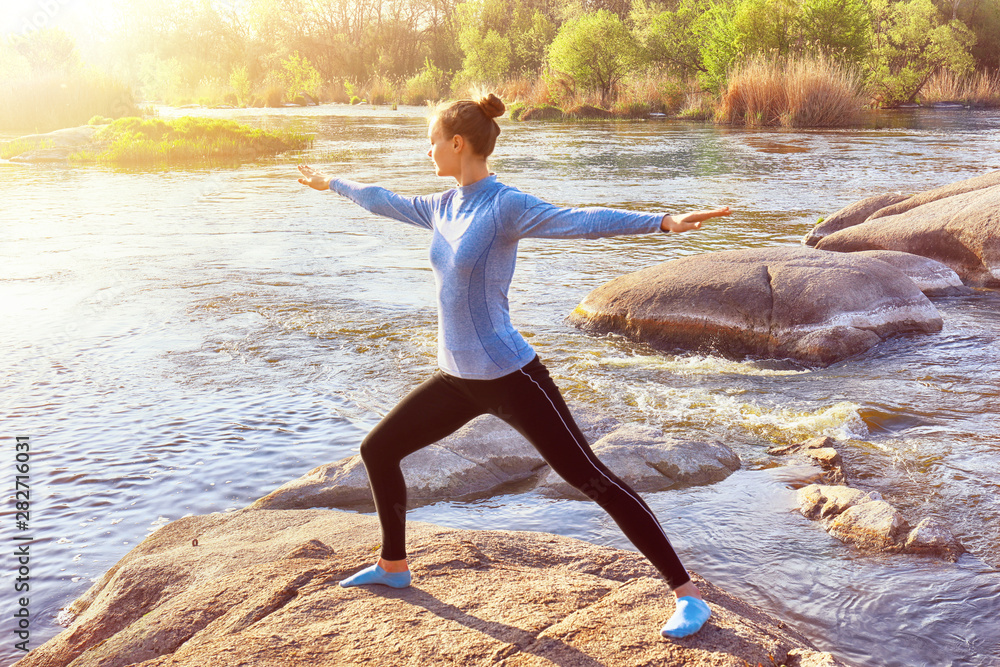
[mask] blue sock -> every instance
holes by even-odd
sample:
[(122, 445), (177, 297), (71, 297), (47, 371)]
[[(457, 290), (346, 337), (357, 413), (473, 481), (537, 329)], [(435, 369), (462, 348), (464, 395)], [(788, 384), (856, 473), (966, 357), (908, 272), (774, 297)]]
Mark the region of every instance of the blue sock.
[(661, 631), (661, 635), (670, 638), (680, 638), (688, 636), (698, 631), (711, 616), (711, 612), (707, 604), (702, 600), (689, 595), (677, 599), (676, 610)]
[(354, 575), (345, 579), (340, 582), (340, 587), (348, 587), (369, 584), (380, 584), (389, 586), (395, 588), (404, 588), (409, 586), (411, 582), (411, 576), (408, 570), (403, 572), (391, 573), (387, 572), (377, 564), (362, 570)]

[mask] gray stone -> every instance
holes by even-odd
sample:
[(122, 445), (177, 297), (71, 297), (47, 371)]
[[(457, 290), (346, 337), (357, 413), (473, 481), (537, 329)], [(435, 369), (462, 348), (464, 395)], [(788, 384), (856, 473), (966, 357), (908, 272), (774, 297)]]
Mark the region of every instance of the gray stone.
[[(410, 508), (424, 503), (475, 495), (488, 495), (506, 486), (534, 478), (545, 465), (544, 460), (520, 433), (495, 416), (484, 415), (475, 419), (450, 436), (403, 459), (401, 466), (407, 485)], [(296, 509), (318, 507), (343, 507), (372, 510), (374, 506), (366, 471), (359, 454), (318, 466), (301, 477), (288, 482), (253, 503), (252, 507), (260, 509)], [(574, 418), (591, 443), (619, 425), (617, 420), (600, 415), (592, 410), (576, 406), (572, 408)]]
[(664, 350), (686, 349), (740, 358), (748, 357), (790, 359), (810, 365), (828, 365), (864, 351), (886, 338), (900, 333), (940, 331), (943, 323), (936, 309), (905, 274), (882, 261), (848, 254), (823, 252), (801, 247), (774, 248), (712, 252), (675, 260), (619, 277), (592, 291), (569, 316), (570, 322), (587, 331), (617, 333)]
[[(682, 441), (664, 437), (660, 430), (637, 425), (624, 425), (596, 442), (592, 447), (596, 455), (616, 475), (638, 492), (651, 492), (721, 481), (740, 468), (741, 463), (738, 455), (722, 443)], [(566, 483), (553, 469), (542, 475), (538, 488), (546, 495), (584, 499), (588, 496)], [(601, 484), (603, 479), (594, 483)]]
[(918, 523), (910, 532), (906, 539), (905, 548), (907, 552), (931, 555), (943, 558), (954, 562), (966, 550), (947, 526), (933, 519), (925, 518)]

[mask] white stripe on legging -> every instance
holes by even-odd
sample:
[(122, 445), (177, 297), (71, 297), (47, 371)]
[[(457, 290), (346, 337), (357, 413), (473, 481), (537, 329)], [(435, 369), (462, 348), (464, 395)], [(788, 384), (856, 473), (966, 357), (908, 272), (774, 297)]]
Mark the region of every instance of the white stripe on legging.
[(586, 455), (586, 451), (564, 419), (555, 404), (544, 389), (528, 374), (521, 368), (520, 372), (536, 385), (549, 402), (574, 441), (584, 454), (586, 459), (593, 465), (595, 470), (603, 476), (611, 483), (628, 495), (637, 500), (637, 504), (652, 518), (654, 523), (660, 530), (664, 538), (669, 544), (669, 540), (655, 516), (634, 493), (631, 493), (601, 471)]

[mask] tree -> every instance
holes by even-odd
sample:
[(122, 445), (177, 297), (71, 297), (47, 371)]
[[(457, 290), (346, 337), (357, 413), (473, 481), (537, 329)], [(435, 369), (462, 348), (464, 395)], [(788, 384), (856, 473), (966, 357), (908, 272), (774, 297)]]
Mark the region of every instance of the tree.
[(459, 43), (465, 56), (463, 63), (464, 77), (471, 80), (496, 82), (508, 76), (538, 73), (544, 65), (546, 49), (556, 33), (555, 25), (547, 14), (532, 3), (515, 0), (471, 0), (457, 6)]
[(893, 106), (903, 102), (912, 101), (929, 77), (939, 68), (947, 69), (957, 76), (962, 76), (973, 71), (974, 62), (969, 50), (975, 42), (975, 34), (957, 18), (947, 22), (930, 0), (871, 0), (874, 20), (872, 49), (867, 65), (868, 80), (878, 102), (883, 106)]
[(607, 104), (612, 90), (627, 72), (640, 64), (640, 52), (635, 39), (619, 16), (606, 10), (584, 14), (563, 24), (549, 48), (549, 63), (555, 69), (569, 75), (576, 83), (601, 91), (602, 103)]
[(665, 10), (641, 0), (635, 0), (629, 19), (634, 27), (633, 31), (643, 51), (643, 59), (651, 64), (659, 66), (683, 76), (705, 71), (702, 61), (703, 38), (705, 13), (711, 6), (713, 0), (679, 0), (674, 10)]

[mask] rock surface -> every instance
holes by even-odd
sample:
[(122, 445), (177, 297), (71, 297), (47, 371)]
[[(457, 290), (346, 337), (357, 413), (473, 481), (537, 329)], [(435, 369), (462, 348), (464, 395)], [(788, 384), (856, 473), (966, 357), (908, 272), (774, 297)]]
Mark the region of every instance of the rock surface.
[(896, 508), (883, 500), (873, 500), (868, 502), (850, 506), (834, 518), (827, 527), (830, 534), (844, 542), (850, 542), (863, 549), (883, 551), (896, 549), (900, 540), (905, 538), (910, 526)]
[(919, 193), (897, 203), (885, 206), (872, 214), (868, 220), (897, 215), (927, 204), (958, 195), (1000, 185), (1000, 171), (994, 171), (964, 180), (948, 184)]
[(828, 365), (867, 350), (885, 338), (901, 333), (939, 331), (943, 323), (936, 309), (907, 276), (881, 260), (798, 247), (783, 247), (707, 253), (675, 260), (616, 278), (591, 292), (569, 316), (569, 321), (587, 331), (615, 332), (662, 349), (683, 349), (718, 353), (732, 357), (785, 358), (812, 365)]
[[(651, 492), (686, 486), (705, 484), (721, 481), (740, 468), (741, 462), (737, 454), (720, 442), (694, 442), (665, 438), (660, 430), (637, 425), (624, 425), (594, 443), (592, 449), (598, 457), (609, 469), (639, 492)], [(586, 495), (568, 484), (550, 468), (537, 485), (544, 494), (586, 500)]]
[[(484, 414), (452, 435), (405, 458), (401, 465), (406, 481), (410, 507), (445, 499), (497, 494), (517, 483), (522, 490), (540, 484), (548, 495), (581, 498), (586, 497), (562, 481), (521, 434), (496, 417)], [(602, 417), (593, 411), (574, 407), (574, 417), (600, 457), (610, 469), (639, 491), (654, 491), (719, 481), (740, 467), (739, 458), (722, 443), (693, 443), (664, 439), (660, 433), (637, 426), (623, 426), (613, 418)], [(356, 455), (314, 468), (305, 475), (283, 485), (252, 504), (254, 509), (295, 509), (323, 507), (374, 509), (366, 471), (360, 456)]]
[(851, 253), (864, 250), (896, 250), (931, 258), (947, 265), (959, 275), (965, 284), (975, 287), (1000, 287), (1000, 185), (993, 185), (933, 200), (893, 215), (883, 215), (884, 209), (865, 223), (830, 234), (816, 244), (817, 249)]
[(884, 261), (894, 266), (909, 277), (926, 296), (953, 296), (967, 294), (973, 292), (964, 285), (960, 276), (948, 266), (935, 260), (910, 253), (888, 250), (868, 250), (859, 251), (854, 254)]
[(27, 162), (31, 163), (46, 162), (60, 162), (68, 160), (70, 155), (92, 144), (93, 134), (107, 125), (85, 125), (77, 127), (62, 129), (47, 133), (23, 136), (16, 140), (23, 142), (27, 145), (36, 142), (47, 147), (41, 148), (29, 148), (22, 153), (9, 159), (14, 162)]
[(876, 492), (865, 492), (845, 486), (829, 486), (812, 484), (798, 490), (799, 511), (808, 518), (820, 520), (831, 535), (866, 551), (915, 553), (935, 556), (954, 562), (966, 550), (947, 527), (931, 519), (923, 519), (911, 530), (910, 525), (903, 515)]
[(886, 207), (904, 201), (911, 196), (900, 193), (887, 193), (871, 196), (843, 208), (831, 215), (812, 229), (804, 238), (803, 243), (808, 246), (815, 246), (819, 240), (839, 230), (859, 224), (866, 220), (874, 213)]
[(768, 453), (775, 455), (801, 454), (815, 462), (823, 471), (821, 477), (826, 484), (835, 485), (844, 485), (848, 483), (843, 467), (842, 457), (837, 450), (833, 438), (819, 436), (803, 442), (781, 447), (773, 447), (768, 449)]
[(658, 630), (673, 611), (672, 597), (659, 575), (639, 554), (541, 533), (454, 530), (415, 522), (409, 528), (414, 585), (402, 590), (373, 586), (344, 589), (335, 583), (372, 562), (378, 531), (375, 518), (327, 510), (270, 511), (244, 509), (233, 513), (186, 517), (164, 526), (131, 551), (70, 606), (77, 615), (71, 626), (17, 662), (17, 667), (190, 667), (252, 665), (260, 667), (374, 665), (469, 665), (663, 666), (836, 665), (831, 655), (813, 651), (802, 636), (756, 608), (695, 577), (714, 615), (698, 635), (671, 642), (660, 637)]

